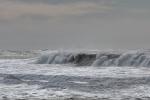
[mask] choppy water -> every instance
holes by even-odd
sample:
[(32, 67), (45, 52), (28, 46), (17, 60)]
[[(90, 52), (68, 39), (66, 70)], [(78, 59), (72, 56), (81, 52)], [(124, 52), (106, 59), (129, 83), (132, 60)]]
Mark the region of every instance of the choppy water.
[(44, 99), (49, 100), (106, 100), (150, 100), (150, 70), (149, 66), (150, 59), (149, 50), (133, 50), (131, 51), (43, 51), (21, 52), (21, 53), (9, 51), (1, 51), (0, 70), (0, 99), (5, 100), (15, 100), (19, 99), (34, 100), (40, 100)]

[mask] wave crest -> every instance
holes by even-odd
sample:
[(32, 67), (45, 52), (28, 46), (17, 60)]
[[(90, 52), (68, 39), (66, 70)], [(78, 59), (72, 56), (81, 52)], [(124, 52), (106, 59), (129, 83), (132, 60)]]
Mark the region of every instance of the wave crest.
[(56, 51), (58, 52), (50, 52), (44, 53), (37, 59), (36, 64), (74, 64), (78, 66), (143, 66), (147, 67), (150, 66), (150, 52), (148, 51), (134, 51), (118, 52), (114, 51), (116, 52), (62, 52)]

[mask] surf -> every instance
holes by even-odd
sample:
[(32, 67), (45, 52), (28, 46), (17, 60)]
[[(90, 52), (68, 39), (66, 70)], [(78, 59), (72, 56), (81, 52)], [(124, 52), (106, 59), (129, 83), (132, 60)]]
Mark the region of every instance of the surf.
[(36, 58), (35, 64), (73, 64), (77, 66), (111, 66), (140, 66), (149, 67), (150, 65), (150, 51), (148, 50), (130, 50), (128, 51), (109, 51), (101, 51), (91, 52), (85, 51), (87, 52), (79, 51), (56, 51), (54, 52), (50, 51), (41, 53), (41, 55), (40, 56)]

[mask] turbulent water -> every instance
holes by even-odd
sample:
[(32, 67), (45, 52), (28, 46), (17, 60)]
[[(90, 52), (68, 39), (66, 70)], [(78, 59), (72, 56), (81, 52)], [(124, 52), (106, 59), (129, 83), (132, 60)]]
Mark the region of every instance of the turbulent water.
[(118, 52), (114, 51), (110, 52), (99, 51), (87, 52), (80, 51), (72, 52), (74, 51), (62, 52), (57, 51), (49, 52), (44, 52), (38, 59), (36, 63), (39, 64), (74, 64), (78, 66), (143, 66), (147, 67), (150, 66), (150, 52), (145, 50), (141, 51), (128, 51), (124, 52), (122, 51)]
[(120, 50), (116, 51), (110, 50), (105, 51), (95, 50), (92, 51), (84, 50), (53, 51), (49, 50), (20, 51), (0, 50), (0, 100), (150, 100), (150, 50)]

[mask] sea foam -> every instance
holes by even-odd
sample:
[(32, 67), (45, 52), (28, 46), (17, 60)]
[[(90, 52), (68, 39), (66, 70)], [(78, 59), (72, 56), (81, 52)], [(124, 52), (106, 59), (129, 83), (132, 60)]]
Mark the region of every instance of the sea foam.
[(80, 52), (68, 51), (64, 51), (46, 52), (42, 53), (37, 59), (35, 63), (38, 64), (73, 64), (79, 66), (143, 66), (147, 67), (150, 66), (150, 51), (148, 50), (131, 50), (129, 51), (121, 51), (123, 52), (118, 51), (108, 52), (109, 51), (86, 52), (78, 51)]

